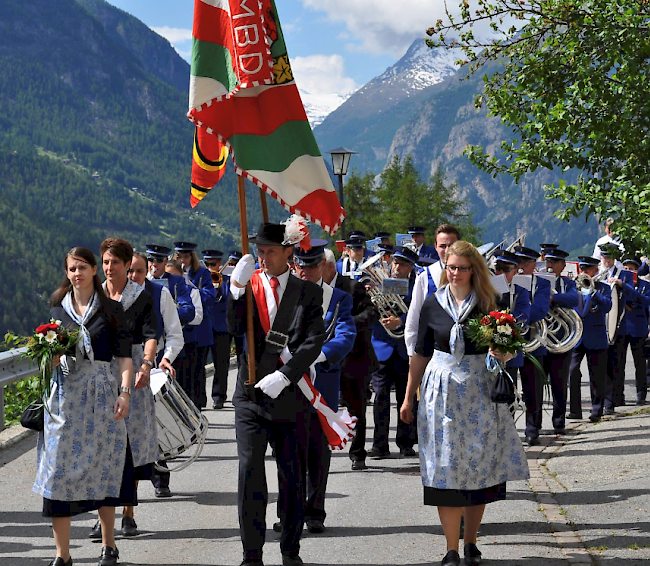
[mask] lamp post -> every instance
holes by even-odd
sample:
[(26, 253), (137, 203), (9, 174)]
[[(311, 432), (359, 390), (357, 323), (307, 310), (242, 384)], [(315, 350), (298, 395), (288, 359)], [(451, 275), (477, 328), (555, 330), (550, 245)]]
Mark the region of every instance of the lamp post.
[[(338, 176), (339, 184), (339, 198), (341, 206), (344, 208), (343, 177), (347, 172), (351, 156), (351, 155), (359, 153), (342, 147), (337, 148), (326, 152), (331, 155), (332, 161), (333, 173)], [(341, 230), (342, 238), (346, 239), (344, 223), (342, 223)]]

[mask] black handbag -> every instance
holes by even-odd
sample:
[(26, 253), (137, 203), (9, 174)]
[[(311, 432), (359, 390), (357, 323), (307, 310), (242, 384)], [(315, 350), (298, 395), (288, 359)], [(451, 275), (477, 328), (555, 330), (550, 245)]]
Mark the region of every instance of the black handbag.
[(20, 422), (22, 426), (28, 429), (38, 431), (44, 431), (44, 405), (41, 399), (31, 403), (24, 411), (21, 416)]
[(500, 404), (512, 404), (515, 400), (515, 394), (514, 383), (507, 371), (500, 369), (496, 376), (490, 395), (492, 402)]

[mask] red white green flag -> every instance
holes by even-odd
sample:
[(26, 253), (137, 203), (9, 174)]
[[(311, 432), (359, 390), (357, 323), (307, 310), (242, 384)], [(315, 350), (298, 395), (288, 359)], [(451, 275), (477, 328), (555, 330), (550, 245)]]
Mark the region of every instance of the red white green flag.
[(310, 126), (293, 76), (277, 14), (274, 0), (195, 0), (190, 95), (188, 118), (199, 128), (213, 136), (230, 150), (238, 174), (245, 176), (282, 204), (287, 210), (319, 225), (332, 234), (336, 231), (345, 217)]

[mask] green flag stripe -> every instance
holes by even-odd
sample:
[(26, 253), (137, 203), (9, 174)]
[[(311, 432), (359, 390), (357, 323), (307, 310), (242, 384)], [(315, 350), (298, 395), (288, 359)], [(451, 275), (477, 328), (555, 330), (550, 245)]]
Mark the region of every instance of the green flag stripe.
[(226, 89), (230, 91), (237, 85), (237, 78), (232, 65), (231, 54), (228, 49), (223, 46), (213, 43), (201, 41), (193, 38), (192, 60), (191, 67), (191, 75), (201, 77), (211, 78), (223, 84)]
[(308, 121), (290, 121), (281, 125), (271, 134), (264, 136), (249, 134), (235, 134), (229, 140), (232, 146), (237, 166), (245, 170), (262, 170), (274, 172), (280, 172), (285, 170), (299, 157), (303, 155), (309, 155), (313, 157), (320, 157), (321, 153), (312, 132)]

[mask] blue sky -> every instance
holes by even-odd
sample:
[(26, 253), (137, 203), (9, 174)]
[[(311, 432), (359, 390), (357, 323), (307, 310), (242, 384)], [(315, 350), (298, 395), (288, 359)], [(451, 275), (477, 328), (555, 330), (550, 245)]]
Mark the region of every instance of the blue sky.
[[(424, 37), (425, 28), (432, 25), (444, 12), (444, 0), (306, 0), (275, 0), (298, 85), (312, 90), (319, 88), (341, 94), (349, 93), (383, 72), (403, 55), (410, 44), (418, 37)], [(191, 34), (194, 0), (107, 0), (112, 4), (130, 13), (167, 38), (184, 58), (189, 59), (191, 48)]]

